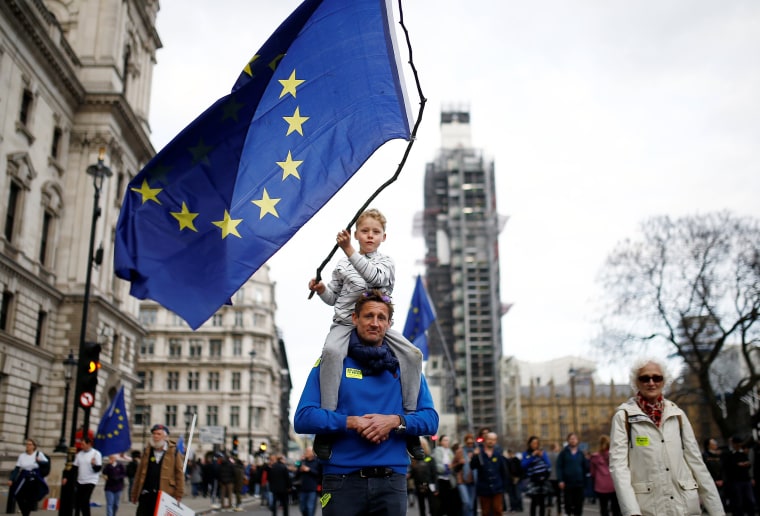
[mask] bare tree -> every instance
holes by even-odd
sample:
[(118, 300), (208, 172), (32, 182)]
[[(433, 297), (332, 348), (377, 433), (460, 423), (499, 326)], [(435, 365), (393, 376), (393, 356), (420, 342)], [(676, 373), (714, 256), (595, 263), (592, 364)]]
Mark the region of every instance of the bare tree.
[[(757, 403), (757, 386), (760, 379), (760, 361), (758, 357), (760, 338), (760, 227), (756, 219), (736, 217), (726, 211), (673, 219), (667, 216), (654, 217), (641, 223), (641, 238), (620, 242), (609, 256), (600, 276), (606, 304), (602, 311), (603, 332), (600, 347), (612, 356), (623, 357), (641, 353), (642, 344), (664, 344), (668, 352), (681, 358), (685, 366), (693, 376), (722, 434), (726, 438), (738, 430), (735, 415), (746, 411), (747, 400)], [(740, 357), (727, 371), (725, 349), (737, 345)]]

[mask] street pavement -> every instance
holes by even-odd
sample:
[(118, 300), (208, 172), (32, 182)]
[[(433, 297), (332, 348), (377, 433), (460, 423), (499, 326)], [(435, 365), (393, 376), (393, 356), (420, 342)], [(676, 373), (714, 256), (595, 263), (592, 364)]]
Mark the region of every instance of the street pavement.
[[(260, 499), (246, 496), (242, 500), (242, 511), (236, 512), (227, 509), (213, 508), (208, 498), (198, 497), (194, 498), (188, 497), (181, 501), (199, 515), (239, 516), (256, 516), (271, 515), (270, 508), (261, 505)], [(106, 516), (104, 495), (101, 487), (93, 493), (92, 500), (94, 504), (91, 508), (91, 516)], [(129, 516), (134, 514), (137, 506), (122, 500), (117, 516)], [(584, 515), (596, 515), (600, 513), (597, 505), (586, 503), (584, 507)], [(301, 515), (297, 504), (290, 504), (288, 513), (293, 516)], [(31, 513), (37, 516), (51, 516), (58, 512), (41, 510)], [(525, 498), (523, 503), (524, 511), (514, 514), (527, 514), (529, 510), (530, 498)], [(421, 516), (416, 506), (409, 507), (407, 516)], [(0, 490), (0, 503), (5, 506), (7, 491), (7, 490)], [(321, 516), (321, 510), (318, 505), (315, 516)], [(557, 516), (553, 511), (551, 515), (547, 513), (547, 516)], [(282, 510), (278, 509), (278, 515), (282, 514)]]
[[(238, 512), (212, 508), (208, 498), (199, 497), (195, 498), (190, 497), (182, 500), (183, 503), (195, 511), (196, 515), (211, 515), (223, 513), (227, 516), (248, 516), (252, 515), (256, 516), (271, 515), (270, 508), (261, 505), (259, 498), (244, 497), (242, 503), (242, 511)], [(105, 500), (98, 500), (93, 496), (93, 501), (99, 505), (91, 508), (92, 516), (105, 516), (106, 512), (105, 505)], [(137, 506), (128, 502), (122, 502), (117, 515), (128, 516), (134, 514)], [(586, 503), (583, 508), (583, 513), (587, 515), (594, 515), (599, 514), (599, 506)], [(292, 516), (297, 516), (301, 514), (297, 504), (291, 504), (288, 513)], [(408, 509), (407, 516), (421, 516), (416, 505)], [(526, 498), (523, 503), (524, 511), (516, 514), (528, 514), (530, 506), (530, 499)], [(50, 516), (57, 513), (50, 511), (38, 511), (31, 513), (37, 516)], [(322, 512), (318, 505), (315, 516), (320, 516)], [(282, 514), (282, 509), (278, 509), (277, 515)]]

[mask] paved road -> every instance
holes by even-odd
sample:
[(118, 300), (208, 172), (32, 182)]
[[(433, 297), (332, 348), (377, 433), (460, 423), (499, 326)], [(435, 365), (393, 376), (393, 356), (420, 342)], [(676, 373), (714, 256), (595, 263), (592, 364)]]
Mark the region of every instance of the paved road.
[[(261, 505), (260, 500), (249, 497), (243, 497), (242, 511), (237, 512), (212, 508), (208, 498), (197, 497), (196, 499), (188, 498), (182, 501), (200, 515), (239, 516), (256, 516), (271, 515), (269, 508)], [(91, 512), (92, 516), (106, 516), (102, 491), (99, 497), (97, 489), (93, 496), (93, 501), (98, 505), (92, 507)], [(136, 505), (123, 501), (116, 516), (131, 516), (135, 513)], [(584, 507), (584, 515), (599, 515), (598, 505), (586, 503)], [(289, 506), (289, 514), (293, 516), (300, 516), (300, 509), (294, 504)], [(58, 513), (51, 511), (41, 511), (31, 513), (37, 516), (51, 516)], [(416, 506), (409, 508), (407, 516), (421, 516)], [(524, 498), (524, 512), (515, 514), (529, 514), (530, 499)], [(6, 492), (0, 491), (0, 502), (4, 509)], [(318, 507), (315, 516), (321, 516), (321, 511)], [(553, 511), (549, 516), (558, 516)], [(282, 514), (281, 509), (278, 514)]]

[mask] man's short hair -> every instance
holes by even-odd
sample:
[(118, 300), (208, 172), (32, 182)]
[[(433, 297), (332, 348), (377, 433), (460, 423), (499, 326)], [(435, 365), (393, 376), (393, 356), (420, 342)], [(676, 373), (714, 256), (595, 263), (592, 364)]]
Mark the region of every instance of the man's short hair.
[(388, 308), (389, 312), (389, 320), (393, 319), (394, 308), (391, 297), (380, 290), (376, 289), (369, 290), (362, 293), (356, 303), (354, 312), (359, 315), (364, 305), (369, 302), (377, 302), (385, 304)]

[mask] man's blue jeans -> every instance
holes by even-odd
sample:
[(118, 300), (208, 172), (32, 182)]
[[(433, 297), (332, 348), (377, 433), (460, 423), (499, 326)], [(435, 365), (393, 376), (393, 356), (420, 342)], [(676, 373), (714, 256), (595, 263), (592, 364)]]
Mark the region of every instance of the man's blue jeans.
[(316, 508), (316, 498), (317, 494), (316, 491), (300, 491), (299, 494), (299, 502), (301, 514), (304, 516), (314, 516)]
[(114, 492), (110, 491), (105, 491), (106, 501), (106, 512), (107, 516), (116, 516), (117, 511), (118, 511), (121, 494), (121, 491)]
[(321, 499), (322, 507), (322, 516), (359, 516), (369, 514), (371, 509), (373, 515), (404, 516), (407, 512), (407, 490), (406, 475), (395, 472), (392, 476), (385, 478), (364, 478), (357, 475), (323, 475), (323, 490)]

